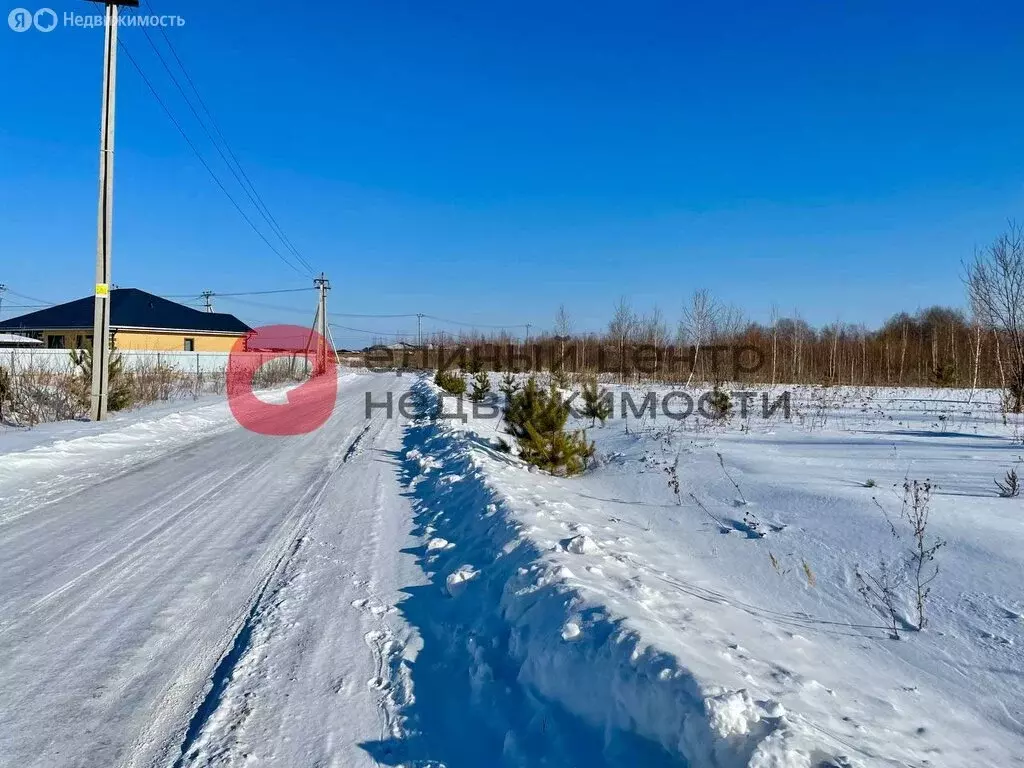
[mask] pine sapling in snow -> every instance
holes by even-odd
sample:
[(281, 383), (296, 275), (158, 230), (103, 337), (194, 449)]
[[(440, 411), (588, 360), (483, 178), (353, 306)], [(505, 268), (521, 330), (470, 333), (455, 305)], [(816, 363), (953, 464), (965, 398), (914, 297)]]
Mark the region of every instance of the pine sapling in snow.
[(513, 395), (521, 388), (515, 376), (511, 371), (504, 373), (498, 390), (505, 396), (506, 400), (510, 400)]
[(728, 418), (732, 410), (732, 403), (730, 395), (716, 385), (708, 400), (708, 412), (711, 418), (716, 419), (724, 419)]
[(571, 381), (567, 372), (560, 366), (553, 371), (551, 378), (552, 383), (559, 389), (568, 389), (571, 385)]
[[(113, 411), (118, 411), (130, 408), (133, 402), (132, 384), (130, 374), (124, 370), (124, 364), (123, 359), (112, 339), (110, 347), (110, 355), (108, 365), (108, 410)], [(70, 353), (73, 364), (80, 368), (81, 398), (87, 407), (92, 378), (93, 358), (92, 344), (88, 342), (80, 354)]]
[(483, 370), (474, 375), (472, 382), (472, 388), (469, 397), (472, 402), (483, 402), (491, 391), (491, 383), (487, 373)]
[(555, 474), (572, 475), (583, 471), (594, 452), (594, 446), (586, 440), (585, 433), (581, 431), (567, 432), (565, 426), (570, 413), (570, 406), (563, 400), (560, 392), (552, 385), (547, 391), (540, 388), (532, 376), (521, 391), (515, 393), (507, 403), (504, 414), (509, 433), (516, 438), (520, 448), (520, 456), (528, 463)]
[(437, 385), (450, 394), (455, 395), (461, 395), (465, 393), (466, 389), (466, 384), (462, 375), (441, 369), (437, 373), (434, 380)]
[(465, 372), (475, 376), (476, 374), (480, 373), (484, 370), (483, 363), (480, 358), (475, 347), (464, 366)]
[(606, 392), (600, 391), (596, 376), (591, 376), (583, 384), (582, 394), (584, 403), (583, 416), (591, 419), (591, 426), (595, 425), (596, 421), (600, 420), (603, 425), (612, 412), (612, 406)]

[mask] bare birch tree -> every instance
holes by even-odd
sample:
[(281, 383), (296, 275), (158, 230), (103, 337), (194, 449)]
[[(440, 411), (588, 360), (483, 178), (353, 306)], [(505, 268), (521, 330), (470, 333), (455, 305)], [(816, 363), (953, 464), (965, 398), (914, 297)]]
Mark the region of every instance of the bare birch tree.
[(685, 386), (690, 387), (696, 369), (700, 364), (702, 380), (704, 376), (704, 369), (700, 359), (701, 347), (708, 344), (714, 339), (722, 309), (706, 289), (701, 289), (694, 292), (688, 305), (684, 306), (679, 326), (680, 343), (689, 344), (693, 347), (693, 362)]
[(1018, 414), (1024, 410), (1024, 231), (1011, 221), (1007, 231), (998, 237), (994, 243), (985, 250), (976, 253), (973, 261), (966, 266), (965, 281), (972, 309), (977, 319), (998, 334), (1002, 334), (1008, 342), (1010, 363), (1009, 380), (1006, 386), (1008, 397), (1008, 407)]

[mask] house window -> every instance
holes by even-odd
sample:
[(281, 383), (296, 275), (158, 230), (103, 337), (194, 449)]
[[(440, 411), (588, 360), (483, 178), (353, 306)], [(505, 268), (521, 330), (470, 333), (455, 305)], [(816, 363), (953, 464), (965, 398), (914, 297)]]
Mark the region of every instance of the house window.
[(47, 336), (47, 348), (52, 349), (65, 349), (65, 338), (63, 335), (49, 334)]
[(184, 351), (189, 352), (195, 351), (195, 342), (194, 338), (184, 338)]

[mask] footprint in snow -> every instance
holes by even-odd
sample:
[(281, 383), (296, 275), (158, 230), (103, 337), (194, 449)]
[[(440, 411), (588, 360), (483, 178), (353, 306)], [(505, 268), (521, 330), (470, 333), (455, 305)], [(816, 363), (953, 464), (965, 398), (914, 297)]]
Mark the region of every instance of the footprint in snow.
[(585, 534), (579, 534), (568, 539), (562, 540), (560, 543), (564, 550), (571, 553), (580, 555), (587, 554), (594, 554), (600, 551), (600, 548), (594, 540)]

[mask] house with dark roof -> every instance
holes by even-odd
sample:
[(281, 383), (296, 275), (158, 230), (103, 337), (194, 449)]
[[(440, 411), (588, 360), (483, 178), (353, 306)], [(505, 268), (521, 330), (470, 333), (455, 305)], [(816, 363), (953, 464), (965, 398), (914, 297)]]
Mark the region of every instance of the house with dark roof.
[[(237, 340), (247, 338), (252, 329), (231, 314), (204, 312), (134, 288), (123, 288), (110, 290), (110, 324), (116, 348), (124, 350), (229, 352)], [(0, 321), (0, 333), (16, 333), (38, 339), (48, 348), (80, 349), (92, 342), (94, 311), (94, 298), (90, 296), (9, 319)]]

